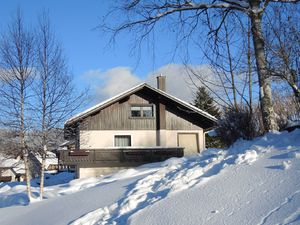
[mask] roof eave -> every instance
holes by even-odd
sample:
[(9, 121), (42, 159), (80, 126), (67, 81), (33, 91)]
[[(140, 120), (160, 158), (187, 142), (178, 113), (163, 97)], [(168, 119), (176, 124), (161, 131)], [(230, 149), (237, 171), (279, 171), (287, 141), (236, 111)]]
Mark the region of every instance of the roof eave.
[(90, 115), (97, 112), (111, 104), (115, 103), (117, 101), (140, 90), (145, 87), (146, 87), (178, 103), (183, 105), (197, 113), (212, 121), (212, 123), (217, 123), (218, 119), (217, 118), (202, 110), (182, 100), (163, 91), (158, 89), (151, 86), (146, 83), (142, 83), (132, 88), (113, 97), (105, 101), (100, 103), (95, 106), (90, 108), (79, 114), (71, 118), (65, 122), (65, 125), (70, 125), (80, 120), (85, 118)]
[(148, 84), (144, 83), (142, 83), (130, 89), (115, 96), (105, 101), (100, 103), (95, 106), (90, 108), (79, 114), (71, 118), (65, 122), (65, 125), (70, 125), (96, 112), (97, 112), (103, 108), (129, 95), (141, 89)]

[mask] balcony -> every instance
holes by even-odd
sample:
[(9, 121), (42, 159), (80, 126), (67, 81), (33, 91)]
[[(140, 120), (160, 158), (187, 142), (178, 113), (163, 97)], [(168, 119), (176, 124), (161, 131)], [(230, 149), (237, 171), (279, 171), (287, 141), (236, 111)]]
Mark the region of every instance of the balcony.
[(68, 150), (60, 151), (59, 158), (59, 165), (77, 165), (90, 167), (103, 166), (135, 166), (147, 163), (163, 161), (169, 158), (174, 157), (183, 157), (183, 147), (159, 147), (139, 147), (111, 148), (80, 150), (76, 150), (72, 151)]

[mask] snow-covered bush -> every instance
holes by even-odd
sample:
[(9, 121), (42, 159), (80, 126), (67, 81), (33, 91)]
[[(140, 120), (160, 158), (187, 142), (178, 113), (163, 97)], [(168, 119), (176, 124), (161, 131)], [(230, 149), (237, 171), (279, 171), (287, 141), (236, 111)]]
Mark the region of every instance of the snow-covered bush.
[(259, 109), (257, 109), (251, 113), (248, 107), (240, 106), (238, 110), (232, 109), (226, 109), (222, 117), (219, 121), (219, 128), (215, 131), (217, 131), (218, 135), (225, 144), (230, 145), (237, 140), (241, 138), (243, 139), (250, 140), (257, 136), (262, 135), (262, 123)]
[(287, 126), (291, 126), (291, 123), (295, 123), (296, 121), (300, 121), (300, 104), (294, 96), (289, 93), (290, 92), (286, 93), (283, 91), (273, 92), (274, 100), (273, 98), (274, 110), (276, 117), (276, 123), (278, 124), (279, 130), (284, 130)]

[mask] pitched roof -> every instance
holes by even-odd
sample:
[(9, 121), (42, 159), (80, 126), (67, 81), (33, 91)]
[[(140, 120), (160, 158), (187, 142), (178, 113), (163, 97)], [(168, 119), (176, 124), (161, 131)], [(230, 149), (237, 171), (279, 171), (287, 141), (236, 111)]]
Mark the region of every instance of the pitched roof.
[(3, 168), (10, 168), (12, 169), (14, 173), (19, 174), (24, 174), (25, 172), (25, 166), (22, 160), (15, 159), (6, 157), (0, 154), (0, 167)]
[(129, 89), (119, 94), (100, 103), (80, 113), (69, 119), (65, 122), (65, 125), (70, 124), (86, 117), (104, 108), (109, 105), (114, 103), (120, 100), (125, 97), (130, 95), (144, 88), (147, 88), (181, 105), (182, 105), (199, 114), (214, 122), (217, 122), (217, 118), (206, 112), (182, 100), (163, 91), (159, 89), (155, 88), (151, 86), (146, 83), (142, 83)]

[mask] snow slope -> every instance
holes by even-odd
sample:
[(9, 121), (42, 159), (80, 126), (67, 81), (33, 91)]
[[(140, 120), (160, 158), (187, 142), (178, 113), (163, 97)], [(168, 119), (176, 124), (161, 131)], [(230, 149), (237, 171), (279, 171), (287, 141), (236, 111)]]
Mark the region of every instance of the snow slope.
[[(107, 177), (71, 181), (67, 184), (47, 187), (48, 200), (31, 204), (27, 206), (15, 206), (0, 209), (0, 224), (91, 224), (132, 224), (136, 225), (159, 224), (165, 225), (172, 224), (294, 224), (300, 224), (300, 129), (290, 133), (272, 133), (252, 141), (240, 141), (227, 150), (210, 149), (201, 155), (187, 158), (171, 159), (161, 163), (150, 164), (134, 169), (125, 170)], [(3, 190), (4, 186), (0, 186), (0, 197), (15, 198), (14, 193), (10, 190)]]

